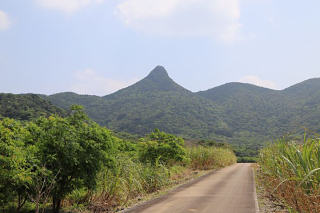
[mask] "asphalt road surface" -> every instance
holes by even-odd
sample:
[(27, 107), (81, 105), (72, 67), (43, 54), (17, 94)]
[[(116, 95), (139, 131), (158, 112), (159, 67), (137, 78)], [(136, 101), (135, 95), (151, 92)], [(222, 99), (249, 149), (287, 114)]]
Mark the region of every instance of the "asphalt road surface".
[(135, 212), (144, 213), (186, 213), (190, 212), (211, 213), (255, 213), (259, 211), (257, 205), (253, 171), (250, 164), (235, 164), (212, 173), (192, 183), (184, 185), (164, 196), (128, 210), (124, 212), (137, 213)]

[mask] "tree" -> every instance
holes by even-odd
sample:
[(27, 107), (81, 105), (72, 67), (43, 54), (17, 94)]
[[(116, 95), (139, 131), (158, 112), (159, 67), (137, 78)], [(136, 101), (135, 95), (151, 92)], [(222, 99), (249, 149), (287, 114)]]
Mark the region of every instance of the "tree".
[(181, 162), (186, 160), (186, 152), (184, 147), (184, 141), (182, 138), (169, 134), (162, 132), (155, 128), (155, 131), (150, 134), (146, 141), (142, 141), (140, 145), (140, 157), (141, 161), (145, 162), (149, 162), (154, 165), (159, 161), (160, 162), (166, 164), (170, 162)]
[(35, 122), (35, 126), (30, 127), (32, 134), (32, 140), (37, 146), (39, 150), (38, 157), (42, 163), (50, 172), (53, 178), (55, 178), (55, 183), (51, 191), (54, 212), (59, 212), (62, 199), (69, 193), (78, 188), (85, 187), (91, 189), (96, 186), (96, 176), (101, 167), (104, 163), (108, 163), (115, 146), (110, 132), (106, 129), (99, 126), (88, 119), (80, 106), (73, 106), (71, 115), (67, 118), (63, 118), (56, 116), (52, 116), (48, 118), (40, 118)]
[(29, 134), (26, 129), (24, 129), (21, 123), (17, 121), (10, 119), (5, 119), (0, 122), (0, 206), (4, 207), (4, 205), (10, 202), (14, 201), (16, 196), (18, 197), (16, 208), (18, 212), (24, 204), (27, 198), (26, 191), (28, 187), (32, 180), (32, 166), (30, 165), (30, 161), (33, 157), (32, 147), (28, 148), (25, 147), (25, 137)]

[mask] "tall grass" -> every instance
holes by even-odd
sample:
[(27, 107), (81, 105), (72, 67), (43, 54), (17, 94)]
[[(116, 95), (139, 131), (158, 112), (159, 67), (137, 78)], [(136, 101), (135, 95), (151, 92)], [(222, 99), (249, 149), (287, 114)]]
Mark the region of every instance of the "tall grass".
[(188, 155), (190, 159), (190, 165), (192, 169), (201, 170), (205, 170), (224, 167), (232, 164), (236, 163), (237, 160), (235, 154), (229, 149), (217, 147), (211, 147), (195, 146), (197, 147), (192, 147), (187, 149)]
[[(156, 165), (145, 163), (135, 160), (128, 156), (124, 155), (117, 156), (116, 161), (116, 166), (113, 168), (107, 168), (100, 174), (98, 190), (92, 193), (88, 201), (91, 211), (100, 212), (112, 211), (121, 206), (125, 206), (130, 200), (144, 197), (146, 195), (152, 193), (179, 182), (179, 180), (184, 179), (189, 172), (193, 170), (205, 170), (224, 167), (237, 162), (233, 152), (225, 148), (205, 147), (198, 146), (200, 147), (187, 148), (187, 157), (189, 161), (173, 165), (169, 164), (165, 165), (158, 163)], [(87, 198), (86, 194), (82, 194), (82, 198)]]
[(107, 166), (98, 174), (98, 185), (94, 191), (84, 188), (75, 190), (67, 196), (62, 205), (67, 209), (77, 212), (113, 212), (118, 210), (125, 206), (142, 199), (149, 194), (156, 192), (184, 181), (196, 174), (194, 171), (207, 170), (224, 167), (236, 163), (236, 158), (234, 152), (226, 148), (216, 147), (208, 147), (198, 146), (186, 148), (186, 160), (182, 162), (177, 162), (173, 161), (166, 164), (162, 164), (158, 161), (154, 164), (142, 162), (137, 158), (127, 153), (120, 154), (115, 157), (113, 166)]
[(125, 155), (117, 156), (115, 168), (107, 168), (100, 174), (98, 190), (94, 192), (90, 200), (91, 210), (96, 212), (113, 210), (116, 206), (123, 206), (127, 204), (129, 200), (154, 192), (169, 184), (170, 183), (168, 169), (164, 166), (160, 164), (152, 165), (146, 164), (136, 161)]
[(285, 139), (281, 139), (274, 144), (264, 149), (260, 152), (259, 163), (261, 171), (260, 178), (268, 191), (273, 195), (281, 199), (293, 209), (299, 212), (320, 212), (320, 139), (310, 138), (312, 139), (305, 139), (303, 143), (299, 144)]

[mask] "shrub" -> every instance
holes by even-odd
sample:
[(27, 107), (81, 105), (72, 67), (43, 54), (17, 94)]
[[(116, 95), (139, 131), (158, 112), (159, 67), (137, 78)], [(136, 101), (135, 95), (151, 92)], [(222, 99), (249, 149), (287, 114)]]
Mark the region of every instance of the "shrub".
[(149, 163), (154, 165), (158, 162), (166, 164), (177, 162), (182, 162), (186, 160), (186, 152), (184, 146), (184, 141), (182, 138), (169, 134), (167, 134), (156, 129), (154, 132), (152, 132), (146, 140), (142, 140), (140, 144), (139, 143), (140, 149), (140, 160), (145, 163)]

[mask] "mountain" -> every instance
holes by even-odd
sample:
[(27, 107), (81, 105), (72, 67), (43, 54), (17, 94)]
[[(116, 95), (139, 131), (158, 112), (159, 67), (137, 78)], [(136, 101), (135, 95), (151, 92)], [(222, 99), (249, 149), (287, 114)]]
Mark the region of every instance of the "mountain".
[(204, 91), (193, 93), (174, 82), (163, 67), (157, 66), (148, 76), (133, 85), (103, 97), (84, 95), (80, 95), (73, 93), (60, 93), (46, 97), (49, 101), (58, 106), (67, 109), (73, 104), (79, 104), (84, 106), (89, 116), (98, 123), (116, 131), (123, 131), (140, 135), (146, 134), (155, 128), (171, 133), (180, 135), (189, 138), (197, 138), (212, 139), (239, 144), (247, 143), (252, 144), (262, 143), (288, 133), (295, 133), (303, 131), (303, 126), (311, 130), (320, 133), (320, 83), (320, 79), (310, 79), (283, 90), (273, 90), (243, 83), (230, 83)]
[(320, 78), (313, 78), (315, 79), (310, 79), (297, 84), (290, 87), (284, 90), (283, 89), (283, 94), (288, 97), (289, 101), (288, 104), (294, 108), (294, 112), (297, 119), (291, 120), (290, 125), (294, 127), (295, 126), (301, 126), (305, 127), (314, 132), (320, 133)]
[(123, 131), (143, 135), (157, 128), (167, 132), (190, 137), (217, 137), (223, 133), (228, 134), (226, 124), (219, 118), (222, 110), (219, 106), (217, 106), (212, 102), (191, 92), (174, 82), (168, 75), (167, 71), (162, 66), (157, 66), (148, 76), (135, 84), (110, 95), (99, 98), (90, 96), (83, 96), (67, 93), (58, 94), (47, 97), (51, 102), (63, 108), (67, 109), (71, 103), (82, 104), (84, 105), (89, 116), (99, 123), (117, 131)]
[(256, 139), (260, 137), (260, 139), (265, 140), (271, 135), (280, 135), (285, 133), (287, 129), (287, 121), (279, 119), (279, 115), (286, 111), (288, 107), (283, 100), (281, 93), (278, 91), (243, 83), (229, 83), (224, 85), (213, 88), (206, 91), (203, 91), (196, 93), (200, 96), (204, 97), (221, 106), (224, 110), (224, 119), (237, 139), (243, 138), (245, 139), (251, 136)]
[(318, 98), (320, 95), (320, 78), (314, 78), (312, 79), (306, 80), (300, 83), (294, 85), (283, 90), (283, 93), (290, 97), (294, 100), (303, 99), (307, 98), (308, 99), (316, 97)]
[(226, 116), (224, 120), (237, 138), (249, 138), (244, 135), (250, 134), (252, 139), (259, 138), (265, 140), (287, 134), (302, 132), (304, 127), (312, 131), (320, 133), (320, 125), (318, 121), (320, 120), (320, 78), (305, 81), (283, 90), (273, 90), (243, 83), (230, 83), (204, 91), (196, 93), (203, 97), (207, 98), (223, 108)]
[(48, 116), (52, 114), (57, 114), (62, 116), (67, 115), (65, 111), (53, 105), (47, 100), (43, 99), (39, 96), (34, 94), (23, 94), (19, 95), (0, 93), (0, 117), (7, 117), (16, 119), (21, 120), (30, 120), (42, 116)]

